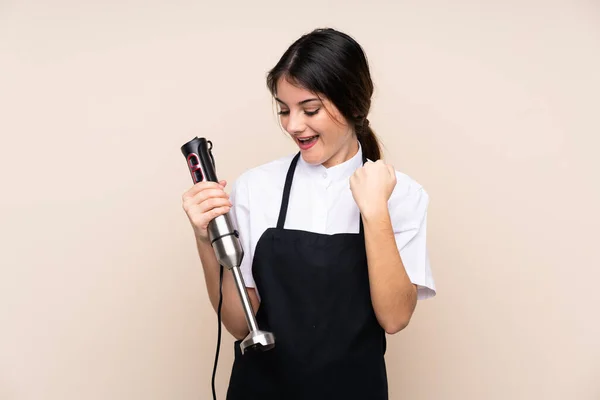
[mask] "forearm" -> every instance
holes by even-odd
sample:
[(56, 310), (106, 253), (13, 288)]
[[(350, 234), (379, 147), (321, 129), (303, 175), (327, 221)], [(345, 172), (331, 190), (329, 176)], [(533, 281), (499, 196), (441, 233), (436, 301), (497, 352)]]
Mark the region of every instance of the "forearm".
[(391, 221), (387, 206), (383, 206), (362, 214), (363, 219), (372, 303), (378, 320), (387, 333), (393, 334), (405, 328), (409, 322), (416, 305), (416, 287), (411, 281), (404, 268), (395, 240)]
[[(222, 287), (223, 299), (221, 313), (222, 322), (225, 327), (236, 339), (242, 339), (248, 334), (248, 328), (246, 319), (232, 273), (226, 269), (223, 272), (223, 289)], [(210, 243), (197, 240), (197, 245), (198, 251), (203, 268), (207, 290), (213, 309), (217, 312), (219, 300), (219, 274), (220, 268), (213, 249)], [(246, 288), (255, 313), (258, 308), (259, 303), (254, 289)]]

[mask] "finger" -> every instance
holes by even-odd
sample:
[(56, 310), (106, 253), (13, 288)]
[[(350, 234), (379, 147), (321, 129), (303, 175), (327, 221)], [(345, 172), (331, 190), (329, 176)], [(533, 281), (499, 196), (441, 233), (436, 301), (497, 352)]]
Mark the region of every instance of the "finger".
[(387, 165), (388, 170), (391, 176), (395, 176), (395, 170), (393, 166), (391, 165)]
[(191, 218), (193, 225), (204, 228), (214, 219), (219, 216), (228, 213), (232, 207), (226, 206), (221, 206), (213, 208), (207, 212), (203, 213), (199, 216)]
[(205, 201), (204, 201), (198, 205), (198, 209), (201, 213), (206, 214), (210, 214), (214, 209), (221, 208), (232, 208), (232, 203), (228, 199), (218, 198), (211, 198)]
[(185, 192), (184, 197), (192, 197), (196, 195), (198, 193), (204, 190), (212, 188), (215, 189), (221, 189), (225, 186), (223, 186), (216, 182), (208, 181), (202, 181), (195, 184), (189, 189)]
[(224, 198), (228, 200), (229, 196), (223, 189), (219, 188), (214, 189), (210, 188), (210, 189), (203, 190), (199, 192), (190, 199), (189, 202), (195, 205), (200, 204), (211, 198)]
[(365, 167), (364, 166), (362, 167), (357, 168), (351, 176), (350, 179), (351, 181), (355, 181), (358, 179), (359, 175), (363, 174), (364, 172)]
[(208, 215), (210, 219), (211, 220), (221, 215), (223, 215), (229, 212), (231, 208), (232, 207), (226, 206), (222, 206), (224, 207), (220, 207), (212, 209)]

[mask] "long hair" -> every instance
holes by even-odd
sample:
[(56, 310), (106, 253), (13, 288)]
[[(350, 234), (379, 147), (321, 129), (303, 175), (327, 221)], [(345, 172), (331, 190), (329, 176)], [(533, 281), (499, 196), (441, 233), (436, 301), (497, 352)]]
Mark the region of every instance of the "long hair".
[(366, 157), (371, 160), (377, 160), (381, 158), (381, 151), (379, 141), (369, 124), (368, 115), (371, 105), (371, 98), (374, 90), (367, 59), (361, 46), (352, 38), (346, 34), (331, 28), (324, 28), (315, 30), (300, 37), (286, 50), (276, 65), (267, 75), (267, 86), (272, 95), (276, 96), (276, 89), (279, 79), (283, 77), (298, 84), (304, 88), (315, 93), (323, 95), (332, 102), (348, 122), (352, 125)]

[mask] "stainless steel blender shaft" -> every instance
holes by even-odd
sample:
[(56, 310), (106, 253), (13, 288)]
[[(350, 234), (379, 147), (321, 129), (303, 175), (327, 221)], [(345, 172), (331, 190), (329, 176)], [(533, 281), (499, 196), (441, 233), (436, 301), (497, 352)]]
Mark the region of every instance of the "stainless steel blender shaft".
[(241, 300), (245, 315), (248, 326), (251, 331), (259, 331), (258, 326), (254, 315), (253, 310), (247, 291), (241, 288), (245, 288), (245, 283), (239, 267), (235, 267), (231, 268), (237, 289), (239, 295)]
[(235, 283), (243, 308), (249, 330), (249, 333), (240, 345), (243, 355), (247, 349), (268, 350), (275, 346), (275, 339), (272, 333), (259, 330), (252, 306), (248, 295), (243, 277), (239, 268), (244, 255), (244, 252), (240, 242), (238, 233), (231, 224), (228, 214), (224, 214), (211, 221), (208, 226), (209, 236), (211, 242), (217, 259), (219, 264), (232, 271)]

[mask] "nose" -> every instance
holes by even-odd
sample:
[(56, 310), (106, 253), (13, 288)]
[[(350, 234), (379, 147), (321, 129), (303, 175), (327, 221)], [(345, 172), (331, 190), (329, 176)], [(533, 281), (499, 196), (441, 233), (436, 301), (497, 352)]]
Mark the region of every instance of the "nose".
[(285, 128), (290, 134), (298, 134), (304, 132), (306, 129), (306, 124), (302, 115), (294, 114), (290, 113), (288, 116), (287, 121)]

